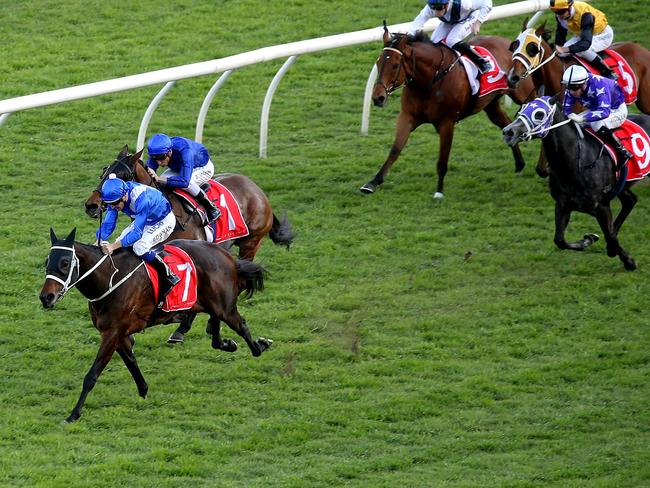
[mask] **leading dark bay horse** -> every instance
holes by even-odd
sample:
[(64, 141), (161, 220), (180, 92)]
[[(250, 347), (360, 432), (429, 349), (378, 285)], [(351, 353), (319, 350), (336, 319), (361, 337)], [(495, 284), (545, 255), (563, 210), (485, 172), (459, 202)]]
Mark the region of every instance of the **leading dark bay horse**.
[[(363, 193), (373, 193), (384, 181), (387, 174), (405, 146), (412, 131), (424, 123), (431, 123), (438, 132), (440, 145), (437, 166), (438, 176), (436, 198), (443, 198), (444, 178), (447, 172), (455, 125), (458, 121), (484, 110), (490, 121), (502, 129), (512, 121), (500, 106), (500, 98), (507, 93), (518, 105), (535, 97), (533, 84), (529, 80), (513, 90), (501, 89), (481, 97), (473, 96), (471, 86), (462, 64), (453, 50), (443, 44), (434, 44), (424, 34), (413, 38), (404, 34), (391, 34), (384, 25), (384, 48), (376, 63), (379, 75), (373, 91), (373, 103), (380, 107), (385, 105), (390, 94), (397, 89), (404, 86), (401, 96), (401, 110), (397, 119), (395, 140), (386, 160), (373, 179), (360, 188)], [(494, 55), (502, 70), (510, 69), (511, 57), (508, 48), (510, 42), (503, 38), (490, 36), (473, 38), (472, 44), (484, 47)], [(525, 163), (519, 149), (516, 145), (512, 150), (515, 160), (515, 169), (518, 173), (523, 170)]]
[[(250, 235), (222, 243), (228, 248), (233, 244), (239, 247), (239, 259), (253, 260), (264, 238), (267, 234), (275, 244), (290, 247), (295, 235), (286, 216), (279, 218), (273, 213), (269, 200), (264, 193), (252, 180), (240, 174), (217, 174), (214, 179), (229, 189), (239, 204)], [(154, 187), (155, 183), (146, 169), (141, 159), (142, 150), (132, 156), (125, 145), (112, 164), (104, 168), (98, 185), (92, 192), (85, 204), (86, 212), (89, 216), (96, 218), (100, 215), (101, 205), (100, 192), (101, 186), (111, 172), (125, 181), (134, 181)], [(178, 224), (168, 240), (185, 239), (206, 240), (205, 227), (199, 214), (188, 209), (172, 189), (163, 186), (162, 190), (170, 201)], [(180, 325), (170, 336), (168, 343), (183, 343), (185, 334), (190, 330), (194, 316), (187, 315)]]
[[(104, 255), (99, 247), (75, 242), (76, 228), (64, 239), (60, 239), (50, 230), (52, 245), (46, 263), (46, 278), (39, 296), (44, 308), (51, 310), (70, 288), (75, 287), (88, 299), (91, 319), (101, 338), (98, 354), (84, 379), (80, 398), (66, 421), (72, 422), (79, 419), (85, 400), (116, 350), (134, 379), (141, 398), (146, 397), (148, 386), (136, 362), (131, 335), (153, 325), (175, 322), (179, 320), (180, 312), (165, 312), (157, 308), (152, 285), (141, 260), (127, 250), (119, 249), (110, 256)], [(220, 338), (220, 321), (224, 322), (244, 339), (254, 356), (259, 356), (272, 345), (271, 339), (252, 339), (246, 322), (237, 309), (237, 296), (244, 291), (249, 295), (263, 289), (265, 271), (261, 265), (245, 260), (234, 260), (228, 252), (218, 246), (199, 241), (180, 240), (169, 243), (184, 250), (193, 259), (197, 274), (197, 300), (190, 312), (195, 314), (200, 312), (207, 313), (212, 327), (212, 348), (233, 352), (238, 348), (234, 340)]]
[[(598, 235), (586, 234), (581, 241), (567, 242), (564, 235), (571, 213), (576, 211), (595, 216), (605, 237), (608, 257), (618, 256), (626, 270), (635, 270), (637, 265), (619, 243), (618, 232), (637, 202), (637, 196), (631, 191), (635, 181), (626, 181), (622, 187), (618, 186), (614, 169), (616, 165), (614, 159), (598, 140), (588, 132), (584, 132), (574, 123), (565, 117), (556, 96), (552, 98), (545, 96), (523, 106), (516, 120), (503, 129), (503, 139), (510, 147), (518, 142), (529, 140), (534, 137), (541, 137), (550, 168), (549, 181), (550, 192), (555, 201), (555, 231), (554, 242), (559, 248), (581, 251), (598, 240)], [(637, 115), (628, 117), (650, 134), (650, 117)], [(617, 195), (621, 203), (621, 210), (614, 220), (610, 202), (620, 187)], [(650, 157), (650, 148), (644, 148), (645, 158)]]

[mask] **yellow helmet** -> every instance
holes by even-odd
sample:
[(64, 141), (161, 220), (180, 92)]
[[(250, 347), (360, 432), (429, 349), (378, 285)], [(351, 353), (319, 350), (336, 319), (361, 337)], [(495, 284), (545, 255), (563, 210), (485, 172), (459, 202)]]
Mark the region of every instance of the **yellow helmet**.
[(550, 9), (554, 11), (559, 11), (568, 10), (573, 4), (573, 0), (550, 0)]

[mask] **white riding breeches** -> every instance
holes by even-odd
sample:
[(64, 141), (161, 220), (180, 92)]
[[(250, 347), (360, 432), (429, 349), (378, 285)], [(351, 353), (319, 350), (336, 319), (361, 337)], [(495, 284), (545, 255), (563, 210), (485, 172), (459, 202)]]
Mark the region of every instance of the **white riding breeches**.
[(626, 104), (622, 103), (618, 108), (612, 109), (610, 115), (605, 119), (590, 123), (591, 128), (595, 131), (598, 131), (603, 126), (609, 129), (615, 129), (619, 127), (623, 124), (626, 119), (628, 114), (628, 110)]
[[(590, 48), (581, 52), (575, 53), (575, 55), (583, 58), (588, 61), (592, 61), (597, 56), (598, 52), (602, 51), (610, 47), (613, 41), (614, 35), (612, 28), (608, 24), (602, 33), (593, 36)], [(580, 36), (574, 36), (565, 43), (563, 47), (568, 47), (573, 44), (574, 44), (580, 40)], [(566, 57), (570, 55), (570, 53), (560, 56), (562, 57)]]
[(473, 23), (473, 21), (464, 22), (453, 24), (445, 23), (441, 23), (432, 34), (431, 39), (434, 43), (444, 42), (447, 46), (452, 47), (457, 43), (463, 40), (470, 35)]
[[(174, 213), (170, 212), (165, 218), (156, 224), (144, 226), (142, 237), (132, 245), (134, 253), (138, 256), (141, 256), (148, 252), (152, 247), (165, 241), (170, 236), (174, 229), (176, 224), (176, 219)], [(133, 223), (132, 223), (124, 229), (117, 240), (120, 240), (133, 229)]]
[[(200, 186), (208, 182), (214, 176), (214, 166), (210, 159), (207, 164), (201, 167), (194, 168), (192, 174), (189, 185), (187, 186), (187, 190), (191, 195), (196, 196), (201, 191)], [(178, 175), (178, 173), (170, 169), (165, 170), (161, 176), (167, 176)]]

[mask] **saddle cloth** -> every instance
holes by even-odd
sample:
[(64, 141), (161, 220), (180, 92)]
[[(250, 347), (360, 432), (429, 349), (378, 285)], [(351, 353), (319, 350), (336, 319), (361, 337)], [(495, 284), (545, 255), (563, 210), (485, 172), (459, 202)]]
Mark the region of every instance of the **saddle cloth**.
[(472, 96), (478, 93), (478, 97), (482, 97), (498, 90), (508, 90), (506, 75), (500, 68), (496, 60), (490, 51), (480, 46), (473, 45), (474, 49), (483, 56), (489, 58), (492, 68), (490, 71), (480, 75), (479, 79), (477, 80), (479, 73), (478, 69), (474, 63), (465, 56), (461, 56), (461, 60), (465, 69), (472, 91)]
[[(618, 53), (610, 49), (606, 49), (601, 54), (604, 61), (608, 67), (617, 73), (618, 77), (617, 84), (623, 89), (626, 104), (631, 104), (635, 102), (637, 98), (638, 88), (638, 82), (635, 74), (626, 60)], [(590, 65), (586, 60), (577, 56), (573, 56), (575, 60), (582, 65), (592, 73), (600, 76), (601, 72)]]
[(206, 194), (211, 201), (216, 204), (221, 211), (221, 216), (214, 222), (207, 226), (207, 218), (204, 209), (195, 199), (192, 195), (181, 189), (175, 189), (174, 192), (181, 197), (200, 213), (206, 226), (206, 230), (209, 230), (208, 234), (212, 236), (208, 240), (217, 244), (229, 240), (249, 235), (249, 230), (245, 221), (238, 203), (228, 188), (213, 179), (208, 182), (209, 187), (206, 191)]
[[(182, 280), (174, 286), (165, 299), (162, 310), (168, 312), (190, 309), (196, 303), (197, 297), (197, 274), (195, 264), (189, 255), (183, 250), (175, 246), (168, 245), (164, 245), (164, 252), (163, 259), (174, 273)], [(155, 302), (158, 303), (159, 285), (159, 278), (157, 273), (153, 267), (147, 263), (145, 263), (148, 274), (154, 290)]]
[[(627, 174), (626, 181), (632, 181), (642, 179), (650, 173), (650, 138), (642, 127), (630, 120), (626, 120), (623, 125), (614, 131), (614, 133), (633, 156), (627, 163)], [(605, 144), (612, 158), (616, 160), (616, 153), (609, 145)], [(588, 129), (597, 139), (603, 142), (591, 129)]]

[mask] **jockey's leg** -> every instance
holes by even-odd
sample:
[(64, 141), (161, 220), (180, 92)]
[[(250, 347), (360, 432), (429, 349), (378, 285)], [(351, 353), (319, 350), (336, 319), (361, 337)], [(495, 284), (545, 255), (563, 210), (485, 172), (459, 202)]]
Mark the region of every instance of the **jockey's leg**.
[(141, 257), (148, 263), (153, 266), (157, 273), (159, 278), (159, 295), (158, 300), (159, 306), (162, 304), (166, 296), (176, 284), (180, 282), (180, 278), (173, 273), (169, 267), (163, 260), (161, 256), (155, 252), (150, 250)]
[(207, 196), (200, 186), (208, 182), (214, 173), (214, 167), (212, 162), (208, 161), (206, 165), (202, 167), (194, 168), (190, 182), (187, 189), (197, 200), (199, 204), (203, 206), (207, 214), (209, 222), (212, 222), (220, 217), (221, 211)]
[(451, 47), (456, 50), (462, 54), (466, 55), (477, 67), (481, 73), (485, 73), (489, 71), (492, 67), (490, 63), (486, 58), (482, 56), (471, 46), (467, 42), (463, 41), (459, 41), (452, 46)]
[(617, 164), (616, 169), (617, 171), (624, 166), (627, 161), (633, 156), (624, 146), (618, 137), (614, 135), (613, 130), (606, 127), (607, 126), (602, 126), (597, 130), (597, 134), (607, 143), (611, 145), (614, 149), (617, 155)]
[(596, 54), (594, 58), (591, 60), (591, 64), (605, 77), (613, 80), (617, 80), (618, 76), (604, 61), (600, 55)]

